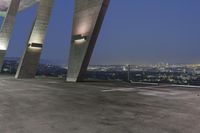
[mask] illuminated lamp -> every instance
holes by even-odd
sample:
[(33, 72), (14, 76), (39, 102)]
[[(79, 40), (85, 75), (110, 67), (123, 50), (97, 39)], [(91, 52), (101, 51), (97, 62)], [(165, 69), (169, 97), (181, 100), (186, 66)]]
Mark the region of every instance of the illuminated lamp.
[(74, 35), (73, 38), (73, 42), (78, 43), (82, 43), (86, 41), (87, 40), (87, 36), (79, 35)]
[(40, 49), (44, 46), (42, 44), (38, 43), (30, 43), (29, 46), (31, 48), (35, 48)]

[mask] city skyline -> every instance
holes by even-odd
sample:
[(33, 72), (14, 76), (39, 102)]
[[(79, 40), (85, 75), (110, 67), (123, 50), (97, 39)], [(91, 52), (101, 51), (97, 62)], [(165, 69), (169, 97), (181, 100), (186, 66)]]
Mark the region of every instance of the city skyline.
[[(200, 41), (199, 37), (200, 33), (200, 18), (198, 15), (200, 2), (196, 0), (189, 2), (185, 0), (179, 1), (181, 0), (163, 2), (156, 0), (149, 2), (147, 0), (137, 1), (130, 1), (123, 3), (118, 0), (114, 1), (111, 1), (110, 7), (100, 34), (92, 59), (91, 64), (123, 64), (127, 63), (131, 64), (156, 63), (162, 61), (172, 63), (200, 63), (200, 44), (199, 46)], [(72, 21), (71, 21), (73, 13), (73, 1), (67, 1), (57, 0), (55, 3), (54, 12), (51, 19), (46, 40), (46, 42), (42, 56), (43, 59), (54, 60), (60, 60), (60, 62), (67, 63), (70, 45), (70, 38)], [(11, 41), (7, 56), (14, 57), (20, 57), (26, 42), (26, 34), (29, 32), (34, 15), (30, 15), (31, 13), (36, 12), (36, 5), (23, 11), (18, 14), (14, 32)], [(16, 45), (20, 47), (16, 52)], [(64, 11), (63, 17), (59, 14)], [(55, 23), (57, 23), (58, 27), (55, 27)]]

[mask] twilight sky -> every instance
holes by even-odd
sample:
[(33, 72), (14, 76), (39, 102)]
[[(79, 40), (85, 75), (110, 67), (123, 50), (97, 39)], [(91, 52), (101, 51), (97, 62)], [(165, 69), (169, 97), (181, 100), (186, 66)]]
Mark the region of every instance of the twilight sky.
[[(106, 16), (92, 59), (91, 64), (142, 64), (157, 63), (162, 61), (172, 63), (200, 63), (200, 7), (200, 0), (111, 0), (110, 7)], [(41, 59), (56, 60), (66, 65), (68, 59), (70, 44), (70, 38), (73, 10), (73, 0), (55, 0), (55, 4), (51, 20), (49, 26), (43, 53)], [(14, 32), (10, 44), (7, 56), (12, 57), (17, 56), (21, 56), (23, 50), (25, 46), (26, 38), (30, 30), (31, 26), (36, 10), (36, 5), (23, 11), (18, 14)], [(0, 22), (2, 24), (2, 19), (1, 17)]]

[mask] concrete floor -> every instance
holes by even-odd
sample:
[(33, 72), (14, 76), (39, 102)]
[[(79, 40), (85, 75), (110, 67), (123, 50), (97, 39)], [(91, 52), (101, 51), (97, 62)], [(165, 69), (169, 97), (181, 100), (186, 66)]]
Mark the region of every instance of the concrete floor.
[(169, 85), (146, 87), (138, 87), (123, 83), (96, 82), (75, 84), (71, 83), (66, 83), (62, 80), (52, 79), (17, 80), (9, 77), (0, 77), (0, 133), (200, 133), (200, 88), (190, 88), (176, 87)]

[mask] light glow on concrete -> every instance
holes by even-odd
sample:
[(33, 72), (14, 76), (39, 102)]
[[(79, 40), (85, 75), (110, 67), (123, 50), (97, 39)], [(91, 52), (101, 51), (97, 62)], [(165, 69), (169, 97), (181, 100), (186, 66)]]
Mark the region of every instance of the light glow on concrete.
[(7, 46), (6, 43), (1, 40), (0, 43), (0, 50), (7, 50)]
[(76, 27), (75, 26), (75, 30), (73, 34), (86, 34), (90, 31), (91, 27), (91, 22), (90, 18), (86, 17), (84, 19), (80, 19), (80, 20)]
[(35, 34), (33, 35), (35, 36), (31, 36), (30, 41), (30, 45), (32, 42), (40, 44), (43, 42), (44, 39), (43, 36), (44, 33), (40, 33), (39, 29), (37, 32), (39, 33)]

